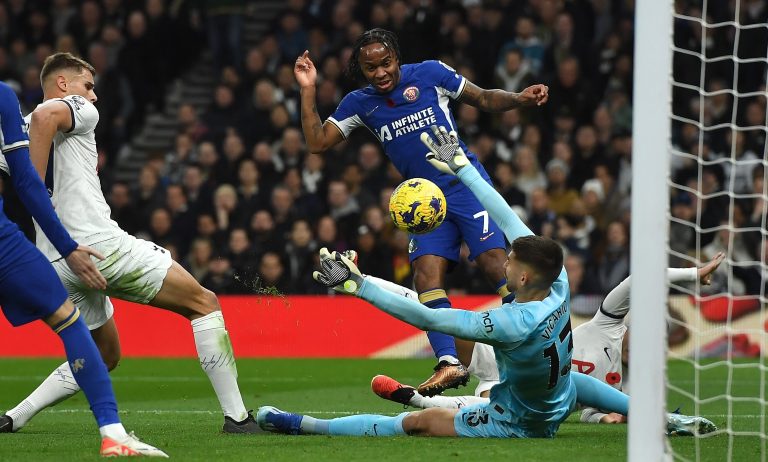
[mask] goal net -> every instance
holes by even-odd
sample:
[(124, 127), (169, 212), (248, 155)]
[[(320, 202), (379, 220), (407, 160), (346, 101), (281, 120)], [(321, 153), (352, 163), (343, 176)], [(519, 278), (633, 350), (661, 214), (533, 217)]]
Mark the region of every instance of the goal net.
[[(767, 216), (768, 212), (766, 121), (766, 74), (768, 66), (768, 3), (764, 0), (665, 0), (657, 2), (637, 2), (633, 178), (632, 271), (636, 276), (632, 297), (632, 352), (629, 456), (631, 460), (766, 460), (766, 357), (767, 339), (766, 303), (768, 250)], [(706, 416), (718, 426), (718, 432), (695, 438), (664, 438), (663, 413), (679, 409), (682, 414)], [(657, 276), (665, 266), (680, 267), (703, 266), (720, 251), (727, 257), (712, 277), (712, 283), (670, 283)]]

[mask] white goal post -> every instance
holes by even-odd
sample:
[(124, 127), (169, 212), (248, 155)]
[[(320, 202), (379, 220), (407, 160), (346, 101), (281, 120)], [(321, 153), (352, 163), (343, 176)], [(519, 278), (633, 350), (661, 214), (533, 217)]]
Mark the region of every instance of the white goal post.
[(631, 378), (630, 409), (628, 436), (628, 461), (633, 462), (661, 461), (666, 459), (664, 413), (666, 406), (666, 320), (667, 286), (666, 278), (668, 229), (667, 213), (670, 140), (670, 125), (672, 50), (672, 0), (640, 0), (636, 2), (634, 71), (632, 185), (645, 185), (633, 188), (631, 202), (631, 273), (633, 277), (630, 306), (644, 308), (632, 311), (632, 329), (630, 337), (630, 349), (632, 357), (629, 374)]

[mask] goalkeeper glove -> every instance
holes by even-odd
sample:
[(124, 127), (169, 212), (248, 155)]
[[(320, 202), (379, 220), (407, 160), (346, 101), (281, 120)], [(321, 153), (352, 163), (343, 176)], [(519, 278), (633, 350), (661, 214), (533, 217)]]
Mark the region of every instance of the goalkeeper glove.
[(320, 251), (320, 271), (313, 272), (313, 278), (320, 283), (339, 292), (352, 295), (358, 295), (363, 282), (363, 277), (356, 265), (347, 257), (348, 253), (343, 254), (336, 252), (329, 253), (328, 249), (324, 247)]
[(459, 144), (458, 138), (455, 131), (447, 132), (445, 127), (433, 125), (431, 128), (435, 139), (425, 132), (421, 134), (420, 139), (430, 151), (425, 156), (427, 161), (441, 172), (447, 173), (453, 175), (457, 174), (459, 170), (469, 163), (468, 159)]

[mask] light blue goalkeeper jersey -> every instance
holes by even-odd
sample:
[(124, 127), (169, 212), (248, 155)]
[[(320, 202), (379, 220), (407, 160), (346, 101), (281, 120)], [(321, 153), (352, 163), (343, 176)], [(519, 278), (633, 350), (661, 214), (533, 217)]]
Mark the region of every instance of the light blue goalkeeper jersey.
[[(384, 311), (423, 330), (435, 330), (461, 338), (493, 345), (500, 374), (500, 383), (491, 389), (489, 410), (495, 419), (514, 423), (528, 437), (551, 437), (576, 405), (576, 390), (570, 376), (572, 344), (569, 286), (564, 268), (544, 300), (521, 303), (513, 302), (483, 313), (452, 309), (429, 309), (415, 301), (394, 294), (369, 283), (362, 284), (360, 296)], [(484, 180), (471, 164), (460, 170), (458, 177), (472, 191), (503, 231), (509, 241), (532, 233), (492, 187)]]

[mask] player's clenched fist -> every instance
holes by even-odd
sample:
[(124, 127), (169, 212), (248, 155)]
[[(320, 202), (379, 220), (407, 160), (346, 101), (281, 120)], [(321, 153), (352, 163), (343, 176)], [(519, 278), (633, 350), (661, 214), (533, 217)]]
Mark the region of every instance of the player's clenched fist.
[(309, 53), (307, 49), (305, 52), (296, 59), (294, 70), (295, 77), (301, 88), (315, 85), (317, 77), (317, 71), (312, 61), (309, 57)]
[(548, 86), (541, 84), (536, 84), (522, 90), (518, 96), (519, 103), (524, 106), (542, 105), (546, 103), (548, 99)]

